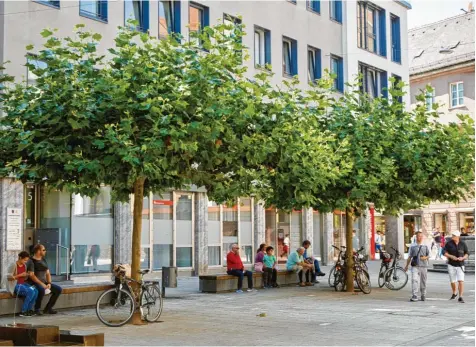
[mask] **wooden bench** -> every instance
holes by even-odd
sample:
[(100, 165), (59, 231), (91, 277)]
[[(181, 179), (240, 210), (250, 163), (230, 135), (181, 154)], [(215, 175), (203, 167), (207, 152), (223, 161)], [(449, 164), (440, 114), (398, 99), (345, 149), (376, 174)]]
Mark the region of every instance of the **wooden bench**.
[[(205, 275), (199, 276), (199, 291), (205, 293), (215, 293), (228, 292), (237, 290), (237, 285), (238, 277), (226, 274), (217, 274), (215, 275)], [(285, 270), (278, 270), (277, 277), (277, 282), (280, 286), (293, 285), (298, 284), (298, 278), (296, 273)], [(260, 288), (263, 286), (262, 273), (257, 272), (253, 272), (253, 286), (256, 288)], [(243, 290), (248, 288), (247, 278), (244, 276), (243, 283)]]

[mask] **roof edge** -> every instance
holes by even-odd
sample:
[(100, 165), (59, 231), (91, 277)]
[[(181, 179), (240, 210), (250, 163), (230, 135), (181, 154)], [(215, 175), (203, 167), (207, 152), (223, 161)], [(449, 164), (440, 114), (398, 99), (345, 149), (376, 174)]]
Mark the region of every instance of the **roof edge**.
[(459, 17), (463, 17), (467, 15), (473, 15), (476, 13), (473, 11), (471, 12), (469, 12), (460, 14), (442, 19), (441, 20), (426, 24), (409, 29), (408, 30), (409, 33), (415, 31), (428, 27), (438, 24), (443, 23), (448, 21), (453, 20)]
[(409, 1), (401, 0), (395, 0), (396, 2), (405, 7), (408, 9), (412, 9), (412, 6)]

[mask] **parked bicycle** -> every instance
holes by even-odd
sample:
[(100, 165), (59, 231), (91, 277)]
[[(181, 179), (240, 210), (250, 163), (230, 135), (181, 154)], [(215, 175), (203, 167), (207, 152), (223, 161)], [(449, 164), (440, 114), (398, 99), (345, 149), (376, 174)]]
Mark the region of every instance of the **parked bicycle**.
[[(353, 258), (354, 262), (353, 267), (354, 279), (359, 289), (365, 294), (369, 294), (371, 291), (371, 284), (369, 275), (367, 269), (366, 271), (362, 265), (362, 263), (359, 259), (359, 254), (363, 251), (364, 247), (362, 247), (357, 251), (353, 253)], [(341, 257), (344, 259), (343, 263), (340, 262), (341, 254), (345, 251), (341, 249), (339, 254), (339, 258), (336, 264), (334, 284), (335, 291), (345, 291), (346, 287), (346, 276), (347, 258), (345, 255)]]
[[(139, 282), (127, 276), (124, 268), (119, 268), (116, 272), (116, 286), (105, 291), (98, 299), (96, 305), (96, 313), (100, 321), (106, 325), (112, 327), (119, 327), (127, 323), (132, 317), (136, 309), (137, 301), (140, 305), (139, 309), (143, 318), (149, 322), (156, 322), (159, 318), (162, 312), (163, 306), (163, 301), (160, 288), (158, 281), (147, 281), (143, 280), (143, 276), (149, 272), (149, 270), (143, 270), (139, 272), (141, 276)], [(135, 292), (133, 289), (133, 284), (139, 287)]]
[[(391, 255), (388, 253), (380, 250), (380, 257), (382, 260), (380, 271), (379, 270), (378, 283), (379, 287), (381, 288), (385, 285), (388, 289), (393, 290), (399, 290), (405, 287), (408, 281), (408, 275), (406, 272), (398, 263), (399, 260), (402, 259), (401, 253), (397, 250), (391, 246), (391, 249), (395, 251), (395, 255)], [(390, 264), (393, 258), (393, 262), (391, 266)]]
[(335, 280), (335, 276), (336, 266), (341, 263), (341, 259), (342, 261), (344, 260), (343, 253), (344, 253), (346, 248), (345, 246), (341, 246), (340, 249), (333, 245), (331, 246), (338, 251), (338, 256), (336, 264), (333, 266), (329, 273), (328, 283), (330, 287), (334, 287)]

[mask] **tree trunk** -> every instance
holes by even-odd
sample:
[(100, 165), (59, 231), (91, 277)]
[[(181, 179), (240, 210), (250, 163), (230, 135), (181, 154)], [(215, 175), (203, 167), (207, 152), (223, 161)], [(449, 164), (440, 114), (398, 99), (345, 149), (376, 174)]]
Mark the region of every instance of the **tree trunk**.
[(346, 271), (346, 292), (354, 292), (354, 285), (353, 262), (353, 232), (353, 214), (351, 208), (347, 207), (346, 210), (346, 256), (347, 260)]
[[(139, 280), (140, 276), (139, 271), (140, 271), (141, 241), (142, 219), (142, 215), (144, 191), (144, 186), (145, 178), (141, 177), (134, 182), (134, 194), (133, 217), (132, 249), (131, 277), (135, 280)], [(137, 325), (147, 324), (142, 321), (138, 302), (140, 298), (136, 296), (136, 310), (134, 313), (132, 320), (132, 324)], [(133, 283), (133, 290), (138, 294), (138, 289)]]

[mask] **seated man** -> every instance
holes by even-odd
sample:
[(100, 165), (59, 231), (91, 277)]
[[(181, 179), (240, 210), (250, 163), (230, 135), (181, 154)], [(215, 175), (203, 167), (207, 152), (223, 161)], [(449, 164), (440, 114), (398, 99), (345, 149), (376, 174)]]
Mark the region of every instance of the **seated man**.
[(35, 306), (35, 313), (38, 315), (42, 315), (40, 309), (42, 300), (44, 295), (50, 292), (52, 294), (50, 299), (44, 310), (44, 314), (56, 314), (57, 312), (53, 308), (62, 291), (62, 287), (51, 283), (51, 274), (47, 263), (44, 258), (46, 254), (46, 250), (44, 246), (40, 244), (36, 244), (33, 249), (33, 256), (28, 263), (27, 270), (29, 278), (28, 282), (36, 287), (38, 291), (38, 297)]
[(30, 257), (28, 252), (23, 251), (18, 254), (18, 259), (15, 263), (11, 264), (8, 270), (7, 281), (8, 279), (8, 289), (12, 295), (16, 295), (19, 297), (24, 297), (24, 301), (20, 315), (22, 317), (29, 317), (34, 316), (33, 307), (38, 295), (36, 287), (26, 283), (28, 276), (26, 265)]
[(242, 285), (244, 276), (247, 276), (248, 282), (248, 287), (247, 291), (250, 292), (255, 291), (253, 288), (253, 275), (251, 271), (244, 270), (244, 267), (239, 254), (239, 246), (233, 243), (231, 251), (227, 255), (227, 274), (238, 277), (238, 286), (237, 293), (242, 293)]
[(312, 251), (310, 247), (311, 245), (310, 241), (306, 240), (304, 240), (302, 246), (303, 246), (305, 250), (303, 256), (304, 260), (308, 263), (313, 265), (312, 278), (312, 282), (319, 283), (316, 276), (326, 276), (324, 275), (326, 274), (321, 271), (319, 263), (317, 259), (313, 256)]
[[(314, 285), (310, 282), (309, 277), (314, 265), (305, 262), (303, 256), (305, 250), (304, 247), (299, 247), (296, 251), (292, 252), (288, 258), (286, 265), (287, 270), (295, 272), (298, 274), (299, 282), (299, 286), (303, 287), (308, 286)], [(303, 271), (305, 272), (306, 280), (305, 284), (303, 281)]]

